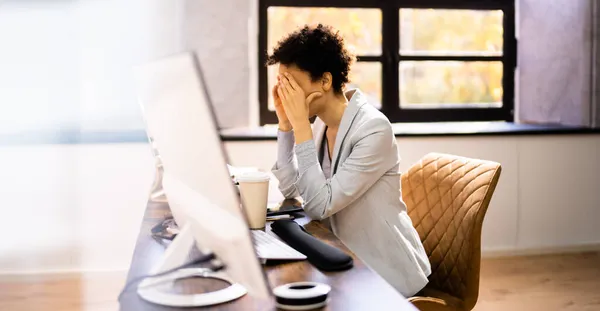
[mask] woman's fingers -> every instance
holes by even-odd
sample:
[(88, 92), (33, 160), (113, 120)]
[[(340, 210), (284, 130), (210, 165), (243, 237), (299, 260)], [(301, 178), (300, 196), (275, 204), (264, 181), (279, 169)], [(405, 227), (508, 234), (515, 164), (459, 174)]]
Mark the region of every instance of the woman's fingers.
[(287, 80), (292, 88), (295, 90), (301, 89), (300, 88), (300, 87), (295, 80), (292, 75), (286, 72), (287, 73), (284, 73), (286, 79), (283, 80)]
[(282, 87), (277, 87), (277, 93), (279, 97), (284, 105), (287, 100), (286, 94), (284, 92)]
[(283, 88), (287, 91), (288, 94), (293, 94), (291, 93), (295, 91), (294, 89), (289, 82), (287, 78), (284, 77), (281, 79)]
[(286, 87), (291, 91), (296, 89), (291, 83), (289, 80), (289, 75), (288, 73), (284, 73), (284, 75), (281, 79), (281, 80)]
[(289, 99), (291, 95), (292, 91), (290, 86), (284, 82), (287, 79), (281, 79), (280, 85), (280, 89), (282, 89), (283, 94)]

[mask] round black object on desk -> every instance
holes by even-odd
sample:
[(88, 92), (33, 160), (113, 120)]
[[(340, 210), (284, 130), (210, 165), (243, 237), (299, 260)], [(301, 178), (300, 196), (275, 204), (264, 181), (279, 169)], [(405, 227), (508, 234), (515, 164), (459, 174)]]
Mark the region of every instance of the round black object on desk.
[(298, 311), (315, 309), (320, 308), (326, 305), (328, 301), (328, 295), (331, 290), (330, 286), (325, 284), (313, 282), (298, 282), (284, 285), (277, 287), (273, 290), (276, 300), (277, 307), (281, 309)]

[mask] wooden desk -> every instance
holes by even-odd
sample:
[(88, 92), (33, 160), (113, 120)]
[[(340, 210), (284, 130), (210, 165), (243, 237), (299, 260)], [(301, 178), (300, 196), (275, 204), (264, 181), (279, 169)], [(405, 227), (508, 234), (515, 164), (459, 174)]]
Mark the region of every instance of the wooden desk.
[[(348, 271), (330, 273), (318, 270), (307, 261), (288, 263), (271, 266), (265, 266), (267, 276), (272, 288), (287, 283), (299, 281), (315, 281), (328, 284), (333, 288), (330, 297), (330, 302), (324, 310), (336, 311), (391, 310), (397, 311), (406, 310), (415, 310), (410, 303), (397, 292), (377, 274), (370, 269), (343, 245), (331, 232), (318, 222), (310, 222), (306, 217), (295, 220), (305, 226), (306, 230), (318, 238), (352, 255), (354, 259), (354, 267)], [(137, 241), (128, 277), (128, 281), (139, 276), (147, 274), (162, 256), (166, 248), (166, 243), (156, 240), (151, 236), (150, 231), (153, 226), (170, 214), (168, 204), (149, 202)], [(121, 311), (154, 310), (177, 310), (177, 309), (154, 305), (141, 299), (133, 287), (120, 299), (120, 307)], [(203, 309), (218, 310), (242, 310), (246, 311), (261, 310), (277, 310), (273, 302), (258, 306), (251, 296), (247, 295), (233, 302)], [(226, 286), (219, 281), (200, 279), (191, 279), (178, 282), (176, 290), (188, 293), (198, 293), (205, 289), (215, 290)], [(181, 310), (194, 310), (189, 308)]]

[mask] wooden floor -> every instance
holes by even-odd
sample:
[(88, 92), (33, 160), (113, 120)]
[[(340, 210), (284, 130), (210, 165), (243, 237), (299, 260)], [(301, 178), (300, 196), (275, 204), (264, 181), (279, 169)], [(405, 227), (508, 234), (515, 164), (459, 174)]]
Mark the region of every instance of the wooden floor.
[(51, 274), (20, 276), (0, 276), (0, 310), (21, 311), (47, 310), (74, 311), (111, 311), (118, 310), (117, 296), (126, 279), (126, 272), (96, 272), (83, 274)]
[[(513, 258), (485, 259), (482, 264), (482, 275), (479, 301), (475, 310), (482, 311), (516, 311), (520, 310), (535, 311), (571, 310), (584, 311), (600, 310), (600, 253), (582, 253), (584, 254), (548, 255)], [(23, 311), (37, 310), (86, 311), (106, 311), (119, 309), (116, 299), (126, 277), (124, 271), (114, 273), (98, 273), (59, 275), (21, 276), (0, 276), (0, 310)]]
[(511, 311), (521, 310), (536, 311), (570, 310), (585, 311), (600, 310), (600, 253), (582, 253), (584, 254), (549, 255), (515, 258), (487, 259), (482, 262), (480, 296), (475, 310), (484, 311), (506, 310)]

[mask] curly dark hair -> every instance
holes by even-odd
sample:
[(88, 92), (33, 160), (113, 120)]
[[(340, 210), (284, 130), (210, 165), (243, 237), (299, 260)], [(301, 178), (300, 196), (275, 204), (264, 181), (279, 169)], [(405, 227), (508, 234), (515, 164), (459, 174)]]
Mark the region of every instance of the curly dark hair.
[(343, 37), (330, 26), (326, 26), (321, 23), (316, 26), (309, 26), (307, 25), (283, 38), (278, 42), (272, 54), (267, 56), (267, 65), (273, 65), (279, 63), (286, 65), (295, 65), (300, 69), (308, 72), (314, 81), (322, 77), (324, 73), (329, 72), (332, 76), (332, 87), (336, 93), (341, 93), (345, 84), (349, 82), (349, 74), (351, 65), (355, 60), (355, 56), (346, 49)]

